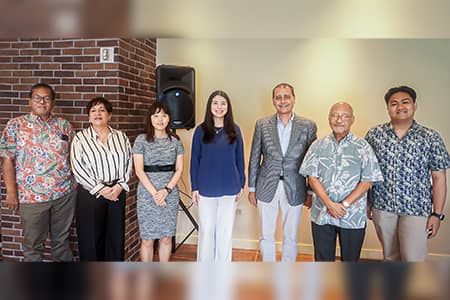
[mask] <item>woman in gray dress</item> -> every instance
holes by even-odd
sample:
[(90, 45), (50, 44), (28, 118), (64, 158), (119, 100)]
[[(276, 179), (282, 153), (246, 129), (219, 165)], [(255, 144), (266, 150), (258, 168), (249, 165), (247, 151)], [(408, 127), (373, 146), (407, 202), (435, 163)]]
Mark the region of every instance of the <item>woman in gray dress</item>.
[(168, 127), (170, 116), (168, 109), (160, 102), (155, 102), (150, 108), (146, 134), (139, 135), (136, 139), (133, 148), (133, 157), (136, 175), (139, 179), (137, 191), (137, 211), (140, 233), (142, 241), (140, 251), (141, 261), (146, 262), (153, 260), (154, 239), (159, 239), (159, 261), (169, 261), (172, 247), (172, 241), (171, 237), (175, 235), (178, 210), (179, 197), (177, 183), (182, 174), (184, 149), (180, 139)]

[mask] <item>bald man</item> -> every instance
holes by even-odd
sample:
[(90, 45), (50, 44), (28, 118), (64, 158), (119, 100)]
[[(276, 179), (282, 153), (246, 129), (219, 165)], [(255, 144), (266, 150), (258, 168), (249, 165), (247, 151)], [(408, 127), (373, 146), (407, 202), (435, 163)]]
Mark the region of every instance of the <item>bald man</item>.
[(350, 130), (355, 120), (352, 107), (348, 103), (340, 102), (332, 105), (329, 114), (329, 124), (332, 130), (331, 134), (314, 142), (309, 149), (300, 168), (300, 174), (308, 178), (309, 184), (313, 191), (313, 202), (311, 210), (312, 232), (314, 247), (315, 261), (335, 261), (336, 253), (336, 240), (338, 235), (339, 237), (342, 261), (358, 261), (365, 235), (366, 222), (367, 192), (373, 183), (384, 181), (375, 155), (369, 144), (363, 139), (352, 134)]

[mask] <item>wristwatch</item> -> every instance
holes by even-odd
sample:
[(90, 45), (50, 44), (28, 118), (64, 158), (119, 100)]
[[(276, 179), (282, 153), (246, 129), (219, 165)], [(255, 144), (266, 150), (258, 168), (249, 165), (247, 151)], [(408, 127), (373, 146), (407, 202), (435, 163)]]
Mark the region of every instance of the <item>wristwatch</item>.
[(342, 202), (342, 203), (345, 208), (349, 208), (350, 206), (350, 204), (345, 200), (343, 201)]
[(169, 195), (172, 191), (172, 189), (167, 186), (164, 187), (164, 188), (168, 193)]
[(440, 221), (443, 221), (445, 217), (445, 215), (443, 214), (439, 214), (435, 212), (433, 212), (432, 211), (431, 216), (437, 217)]

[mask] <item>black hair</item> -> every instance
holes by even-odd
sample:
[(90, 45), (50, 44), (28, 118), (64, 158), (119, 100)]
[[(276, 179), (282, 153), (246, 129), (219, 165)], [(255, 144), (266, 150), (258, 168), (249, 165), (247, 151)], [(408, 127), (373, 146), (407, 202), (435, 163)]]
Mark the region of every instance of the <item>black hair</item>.
[(106, 98), (102, 97), (96, 97), (89, 101), (86, 107), (87, 113), (89, 116), (89, 113), (92, 107), (97, 106), (95, 105), (103, 104), (106, 110), (110, 113), (112, 113), (113, 109), (112, 105)]
[(56, 95), (54, 89), (49, 85), (45, 83), (37, 83), (32, 86), (29, 93), (29, 98), (31, 98), (33, 93), (35, 89), (41, 88), (45, 88), (49, 90), (51, 95), (52, 100), (55, 100)]
[(410, 95), (410, 96), (415, 104), (416, 100), (416, 93), (414, 89), (408, 86), (401, 86), (397, 87), (393, 87), (389, 89), (386, 93), (384, 97), (386, 103), (387, 105), (392, 95), (399, 92), (404, 92)]
[[(155, 129), (151, 121), (151, 116), (162, 111), (168, 115), (170, 120), (171, 116), (170, 112), (166, 105), (159, 101), (156, 101), (150, 106), (147, 119), (146, 132), (146, 139), (149, 143), (154, 141), (155, 133)], [(179, 140), (179, 137), (170, 129), (168, 124), (165, 130), (170, 140), (173, 137)]]
[(224, 117), (224, 132), (227, 134), (229, 143), (234, 144), (237, 138), (237, 133), (234, 121), (231, 103), (229, 96), (225, 92), (220, 90), (215, 90), (217, 91), (212, 92), (208, 99), (206, 108), (204, 121), (201, 125), (204, 133), (203, 137), (203, 141), (205, 144), (212, 143), (214, 139), (215, 133), (214, 119), (213, 115), (211, 111), (212, 101), (216, 96), (221, 96), (226, 100), (227, 104), (227, 112)]

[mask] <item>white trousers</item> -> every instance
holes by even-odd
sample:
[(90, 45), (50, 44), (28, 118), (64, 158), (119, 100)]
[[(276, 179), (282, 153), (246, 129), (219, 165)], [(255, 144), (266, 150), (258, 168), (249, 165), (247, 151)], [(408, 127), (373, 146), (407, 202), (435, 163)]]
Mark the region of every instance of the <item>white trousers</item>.
[(276, 261), (275, 233), (277, 224), (278, 210), (281, 209), (282, 226), (283, 234), (282, 259), (283, 262), (295, 262), (298, 251), (297, 240), (298, 229), (301, 217), (301, 213), (302, 205), (292, 206), (288, 203), (284, 187), (284, 183), (280, 180), (275, 193), (273, 200), (269, 203), (258, 201), (258, 207), (261, 229), (260, 248), (262, 255), (263, 262), (272, 262)]
[(237, 208), (236, 196), (206, 197), (200, 195), (198, 204), (199, 220), (199, 237), (197, 251), (197, 261), (204, 262), (230, 262), (232, 259), (232, 237), (236, 206)]

